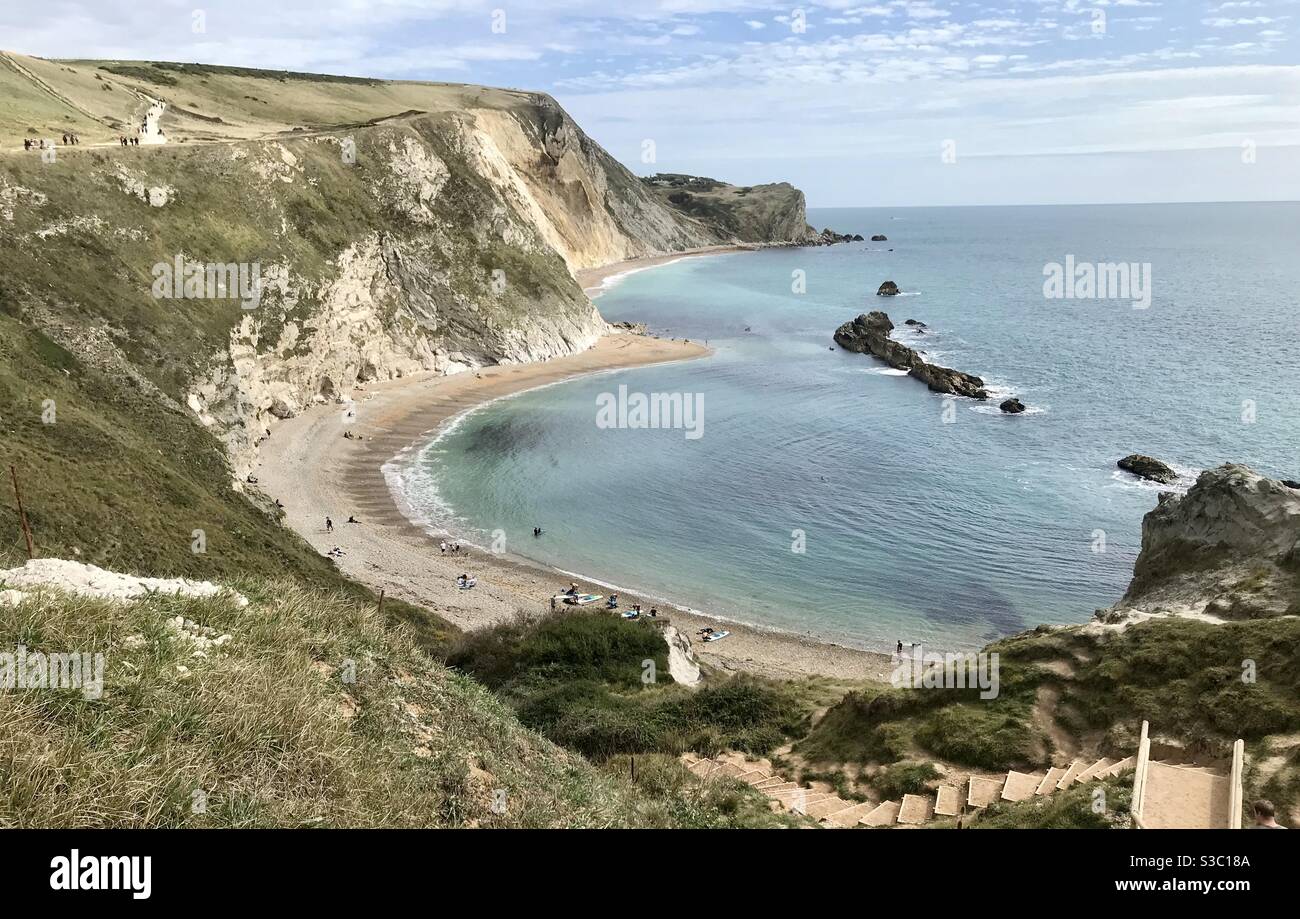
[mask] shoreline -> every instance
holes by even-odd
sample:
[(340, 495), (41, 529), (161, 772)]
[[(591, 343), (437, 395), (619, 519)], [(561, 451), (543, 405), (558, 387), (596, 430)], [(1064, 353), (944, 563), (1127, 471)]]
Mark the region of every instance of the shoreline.
[[(285, 504), (284, 522), (323, 554), (337, 545), (345, 553), (336, 561), (342, 573), (375, 589), (432, 610), (467, 631), (508, 620), (519, 614), (549, 611), (549, 598), (574, 579), (589, 593), (609, 593), (599, 581), (576, 578), (557, 568), (519, 556), (474, 550), (455, 556), (441, 556), (438, 537), (403, 514), (383, 468), (406, 451), (427, 444), (445, 424), (495, 399), (593, 373), (704, 357), (713, 353), (702, 345), (630, 334), (607, 335), (588, 351), (540, 363), (497, 366), (450, 376), (423, 375), (373, 384), (354, 390), (357, 420), (344, 428), (335, 405), (316, 405), (277, 425), (261, 450), (257, 470), (261, 491)], [(700, 662), (722, 670), (782, 678), (817, 676), (849, 681), (886, 679), (893, 666), (887, 654), (845, 647), (790, 633), (748, 625), (673, 606), (635, 590), (620, 591), (621, 608), (665, 606), (659, 619), (671, 622), (689, 640)], [(724, 625), (732, 634), (720, 641), (706, 644), (692, 638), (701, 627)], [(455, 587), (455, 578), (462, 571), (478, 578), (478, 587), (466, 592)], [(324, 517), (334, 520), (334, 533), (325, 533)], [(360, 435), (362, 440), (343, 438), (344, 429)], [(604, 277), (627, 271), (625, 262)], [(351, 514), (360, 519), (358, 525), (345, 523)]]
[(637, 257), (592, 268), (582, 269), (575, 273), (575, 278), (582, 289), (593, 300), (614, 286), (614, 282), (629, 275), (689, 258), (752, 251), (772, 247), (759, 244), (722, 244), (714, 246), (701, 247), (663, 255)]

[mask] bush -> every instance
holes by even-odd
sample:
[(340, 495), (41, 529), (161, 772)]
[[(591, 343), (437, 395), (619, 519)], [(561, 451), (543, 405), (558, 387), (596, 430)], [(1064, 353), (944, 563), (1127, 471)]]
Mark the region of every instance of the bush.
[(896, 799), (905, 794), (925, 794), (929, 789), (929, 783), (939, 778), (940, 774), (931, 763), (900, 762), (883, 770), (871, 778), (871, 785), (886, 799)]

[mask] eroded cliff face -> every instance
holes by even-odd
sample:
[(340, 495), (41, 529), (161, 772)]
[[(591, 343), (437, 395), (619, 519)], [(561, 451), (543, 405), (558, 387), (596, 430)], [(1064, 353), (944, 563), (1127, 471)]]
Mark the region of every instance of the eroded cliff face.
[[(258, 140), (70, 153), (48, 170), (33, 156), (0, 174), (1, 236), (40, 241), (42, 247), (10, 273), (20, 301), (44, 301), (27, 315), (75, 352), (82, 337), (67, 331), (102, 326), (108, 351), (102, 363), (129, 366), (187, 409), (225, 444), (237, 480), (246, 479), (265, 431), (312, 403), (346, 401), (356, 385), (423, 372), (456, 373), (486, 365), (541, 360), (585, 350), (609, 329), (572, 276), (582, 268), (724, 241), (717, 232), (669, 208), (594, 142), (548, 96), (498, 93), (489, 105), (428, 114), (416, 112), (345, 130)], [(154, 287), (159, 268), (239, 265), (257, 274), (255, 303), (202, 286), (177, 298)], [(60, 275), (60, 265), (87, 262), (87, 249), (96, 250), (93, 282)]]
[(1154, 616), (1182, 616), (1216, 621), (1269, 618), (1300, 613), (1300, 490), (1258, 474), (1244, 465), (1229, 464), (1204, 472), (1187, 494), (1161, 493), (1158, 505), (1143, 520), (1142, 546), (1129, 589), (1121, 603), (1100, 615), (1100, 622), (1114, 626)]

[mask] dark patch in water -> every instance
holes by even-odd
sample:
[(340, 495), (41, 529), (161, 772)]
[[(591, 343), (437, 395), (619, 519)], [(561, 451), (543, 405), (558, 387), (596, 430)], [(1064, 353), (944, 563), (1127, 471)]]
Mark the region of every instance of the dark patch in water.
[(926, 618), (931, 621), (947, 624), (970, 623), (986, 624), (988, 628), (982, 637), (986, 640), (992, 640), (1027, 629), (1028, 625), (1024, 617), (1007, 597), (987, 582), (963, 583), (959, 597), (954, 597), (949, 607), (930, 607), (925, 612)]
[(460, 444), (463, 454), (467, 456), (486, 454), (486, 459), (496, 459), (508, 457), (516, 453), (527, 453), (536, 450), (543, 442), (545, 427), (539, 420), (526, 414), (511, 412), (491, 417), (481, 423), (465, 429)]

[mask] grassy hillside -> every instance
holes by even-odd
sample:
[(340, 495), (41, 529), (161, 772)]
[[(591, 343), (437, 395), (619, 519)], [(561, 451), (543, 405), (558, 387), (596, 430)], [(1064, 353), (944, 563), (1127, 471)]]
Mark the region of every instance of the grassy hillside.
[(0, 58), (0, 137), (7, 148), (23, 136), (59, 136), (67, 130), (80, 132), (84, 144), (111, 141), (140, 118), (147, 97), (167, 102), (171, 111), (163, 127), (174, 143), (192, 143), (261, 138), (275, 135), (334, 130), (413, 112), (438, 113), (477, 108), (509, 108), (531, 104), (536, 94), (457, 84), (379, 80), (208, 65), (139, 61), (48, 60), (5, 52)]
[(806, 730), (810, 710), (791, 686), (746, 677), (720, 678), (695, 691), (675, 684), (668, 670), (667, 647), (653, 622), (618, 619), (600, 611), (582, 611), (527, 618), (468, 634), (449, 652), (448, 664), (471, 675), (510, 702), (524, 723), (560, 744), (601, 762), (618, 754), (661, 753), (675, 756), (690, 750), (710, 757), (727, 748), (761, 755)]
[[(1039, 629), (993, 643), (984, 650), (1000, 654), (1001, 692), (996, 700), (979, 700), (977, 691), (882, 688), (851, 693), (833, 707), (793, 749), (808, 763), (861, 767), (892, 766), (877, 774), (896, 793), (894, 774), (907, 779), (914, 763), (936, 760), (962, 767), (992, 771), (1042, 769), (1058, 752), (1057, 737), (1117, 758), (1134, 753), (1141, 721), (1148, 720), (1157, 736), (1182, 746), (1188, 754), (1222, 760), (1237, 737), (1247, 740), (1247, 795), (1268, 795), (1284, 809), (1300, 805), (1300, 619), (1213, 624), (1187, 620), (1155, 620), (1132, 625), (1123, 632), (1100, 637), (1087, 635), (1076, 627)], [(1054, 802), (1037, 810), (1015, 807), (989, 824), (1000, 826), (1087, 826), (1087, 801)]]
[(157, 596), (129, 605), (40, 593), (15, 606), (0, 605), (0, 647), (42, 652), (104, 653), (106, 662), (103, 697), (87, 699), (78, 689), (0, 692), (0, 826), (53, 827), (455, 827), (780, 826), (792, 822), (771, 813), (759, 794), (731, 780), (702, 782), (666, 758), (641, 758), (633, 772), (624, 760), (599, 769), (521, 726), (509, 708), (476, 682), (432, 662), (406, 632), (381, 621), (370, 604), (358, 604), (335, 592), (302, 589), (291, 582), (249, 578), (236, 584), (252, 601), (242, 608), (231, 595), (201, 600)]
[(748, 242), (762, 242), (774, 239), (809, 240), (814, 234), (807, 223), (804, 193), (787, 183), (766, 184), (753, 186), (736, 186), (710, 178), (661, 173), (641, 179), (661, 201), (695, 221), (712, 228), (724, 238)]

